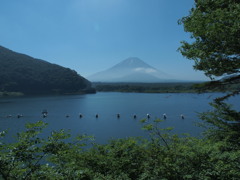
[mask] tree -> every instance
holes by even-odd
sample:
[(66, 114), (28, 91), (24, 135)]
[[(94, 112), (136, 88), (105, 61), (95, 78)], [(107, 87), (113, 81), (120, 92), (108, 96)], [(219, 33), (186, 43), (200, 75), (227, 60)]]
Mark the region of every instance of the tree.
[(190, 43), (185, 41), (181, 42), (183, 44), (179, 49), (183, 56), (184, 56), (195, 61), (195, 65), (194, 68), (198, 70), (204, 71), (207, 76), (214, 79), (214, 76), (220, 76), (230, 74), (234, 74), (239, 73), (240, 65), (240, 0), (195, 0), (195, 7), (192, 8), (189, 15), (179, 20), (179, 23), (184, 25), (184, 30), (191, 33), (191, 38), (196, 40)]
[(161, 120), (156, 119), (153, 123), (148, 120), (143, 120), (143, 129), (149, 132), (150, 138), (146, 139), (132, 137), (112, 140), (109, 143), (100, 145), (95, 143), (90, 147), (91, 137), (83, 135), (78, 136), (72, 139), (70, 133), (63, 130), (57, 131), (53, 131), (49, 136), (43, 131), (46, 124), (42, 121), (26, 124), (26, 131), (18, 133), (16, 141), (8, 142), (3, 138), (7, 136), (6, 131), (0, 132), (0, 179), (61, 179), (82, 179), (86, 180), (95, 179), (122, 179), (126, 180), (137, 179), (141, 180), (152, 179), (239, 179), (240, 175), (240, 150), (226, 151), (226, 146), (225, 142), (215, 142), (205, 139), (199, 139), (192, 137), (181, 137), (169, 134), (169, 128), (165, 129), (161, 129)]
[[(220, 76), (222, 79), (216, 81), (212, 81), (203, 85), (202, 88), (211, 88), (228, 87), (229, 84), (235, 84), (240, 82), (240, 76), (239, 72), (240, 66), (240, 0), (195, 0), (194, 6), (190, 11), (189, 15), (179, 20), (179, 24), (183, 24), (185, 31), (190, 33), (193, 40), (193, 42), (189, 42), (183, 41), (181, 46), (179, 49), (183, 56), (195, 61), (194, 69), (204, 71), (205, 74), (213, 80)], [(240, 93), (239, 89), (237, 91), (216, 99), (212, 105), (215, 109), (214, 111), (202, 114), (201, 118), (212, 125), (216, 126), (214, 133), (210, 133), (211, 137), (215, 132), (216, 137), (221, 139), (226, 138), (234, 142), (238, 142), (240, 135), (240, 112), (233, 109), (225, 103), (223, 101), (232, 96)]]

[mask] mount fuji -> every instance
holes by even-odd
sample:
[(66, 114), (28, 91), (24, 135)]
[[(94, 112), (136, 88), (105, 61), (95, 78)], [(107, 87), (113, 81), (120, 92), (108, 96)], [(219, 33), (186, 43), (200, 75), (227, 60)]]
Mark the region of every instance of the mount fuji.
[(167, 82), (171, 82), (175, 81), (172, 76), (157, 69), (149, 65), (140, 59), (136, 57), (131, 57), (126, 59), (112, 67), (104, 71), (99, 72), (88, 77), (86, 78), (89, 80), (93, 82), (137, 82), (148, 83)]

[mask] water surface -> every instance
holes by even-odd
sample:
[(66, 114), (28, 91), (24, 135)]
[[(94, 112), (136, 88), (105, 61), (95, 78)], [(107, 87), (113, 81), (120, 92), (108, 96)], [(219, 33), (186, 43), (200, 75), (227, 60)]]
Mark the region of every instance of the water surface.
[[(147, 120), (150, 122), (157, 118), (162, 118), (164, 113), (168, 116), (164, 123), (162, 123), (162, 127), (174, 127), (174, 133), (188, 133), (195, 136), (199, 136), (203, 129), (195, 126), (196, 123), (201, 122), (197, 116), (197, 112), (202, 112), (211, 109), (208, 103), (215, 97), (222, 95), (215, 93), (197, 94), (185, 93), (173, 94), (169, 93), (165, 94), (123, 93), (98, 93), (96, 94), (79, 95), (57, 96), (35, 97), (7, 98), (0, 99), (0, 130), (4, 130), (10, 128), (9, 132), (12, 134), (23, 129), (25, 122), (35, 122), (39, 120), (43, 120), (49, 124), (47, 131), (62, 129), (70, 129), (73, 135), (83, 133), (91, 135), (95, 135), (97, 142), (105, 142), (111, 138), (122, 138), (130, 136), (146, 136), (146, 134), (141, 128), (140, 120), (146, 118), (146, 114), (150, 114), (151, 119)], [(237, 96), (229, 100), (236, 108), (240, 108), (240, 98)], [(43, 109), (48, 109), (48, 118), (43, 118), (41, 113)], [(22, 114), (23, 118), (17, 118), (17, 114)], [(136, 119), (132, 118), (134, 114), (138, 115)], [(80, 112), (83, 116), (83, 118), (79, 118)], [(183, 114), (185, 118), (181, 118), (180, 114)], [(119, 112), (120, 118), (116, 117)], [(94, 116), (98, 114), (98, 119)], [(8, 115), (12, 115), (12, 117), (7, 117)]]

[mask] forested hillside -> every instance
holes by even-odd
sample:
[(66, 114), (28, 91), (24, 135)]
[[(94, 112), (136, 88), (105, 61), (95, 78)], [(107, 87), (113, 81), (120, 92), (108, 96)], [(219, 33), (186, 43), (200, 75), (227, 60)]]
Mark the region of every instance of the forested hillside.
[(22, 92), (25, 94), (35, 94), (58, 93), (73, 93), (91, 90), (91, 83), (76, 72), (68, 68), (65, 68), (55, 64), (52, 64), (43, 60), (33, 58), (29, 56), (15, 52), (0, 46), (0, 91), (11, 92)]

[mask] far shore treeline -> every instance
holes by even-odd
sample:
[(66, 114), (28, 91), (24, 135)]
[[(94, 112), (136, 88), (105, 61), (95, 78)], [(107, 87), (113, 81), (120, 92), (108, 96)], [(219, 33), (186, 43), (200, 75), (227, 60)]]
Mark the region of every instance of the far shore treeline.
[(93, 87), (99, 92), (127, 92), (148, 93), (193, 93), (214, 92), (219, 92), (234, 91), (238, 89), (240, 89), (240, 84), (234, 84), (230, 85), (227, 87), (220, 87), (206, 88), (207, 85), (207, 87), (212, 86), (213, 82), (178, 82), (172, 83), (174, 82), (168, 83), (117, 83), (103, 83), (99, 82), (97, 83), (93, 83)]

